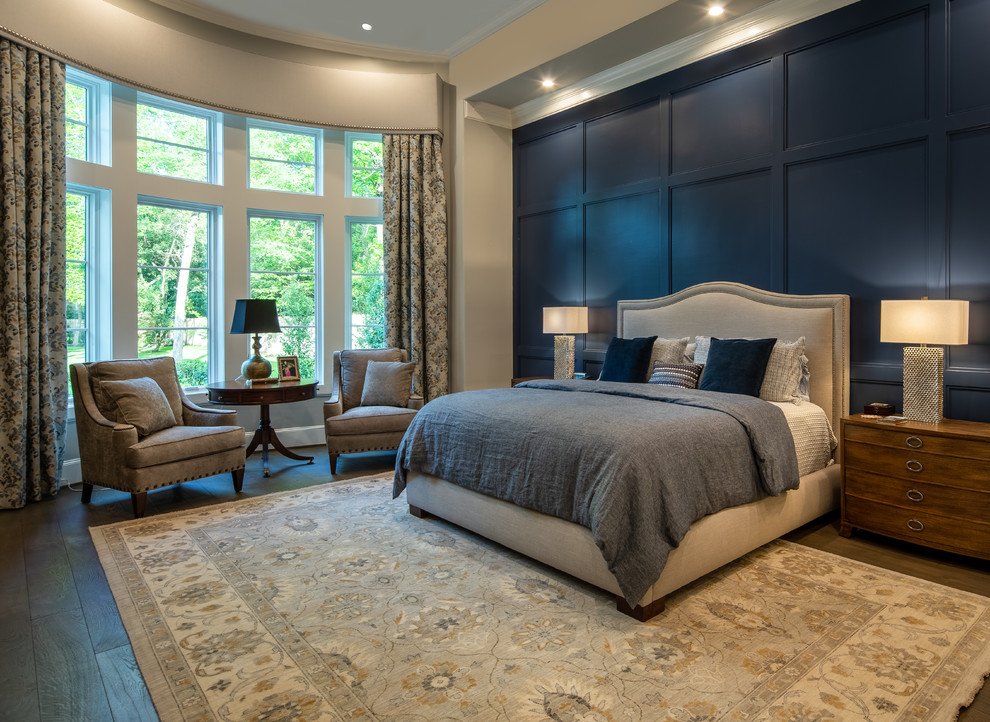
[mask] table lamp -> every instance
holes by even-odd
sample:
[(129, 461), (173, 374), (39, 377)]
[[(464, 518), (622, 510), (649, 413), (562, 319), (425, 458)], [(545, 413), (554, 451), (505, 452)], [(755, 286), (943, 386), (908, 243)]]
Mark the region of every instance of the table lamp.
[(572, 334), (588, 332), (588, 307), (544, 307), (543, 312), (543, 333), (556, 333), (554, 347), (554, 379), (570, 379), (574, 377), (575, 338)]
[(919, 344), (921, 346), (905, 346), (903, 350), (903, 416), (911, 420), (938, 424), (943, 418), (943, 393), (944, 345), (960, 345), (968, 343), (969, 302), (958, 300), (932, 300), (924, 298), (919, 300), (881, 300), (881, 342)]
[(275, 301), (268, 299), (236, 299), (230, 334), (254, 334), (253, 355), (242, 364), (241, 373), (244, 378), (253, 381), (268, 379), (271, 374), (271, 363), (260, 356), (260, 333), (280, 333), (280, 328)]

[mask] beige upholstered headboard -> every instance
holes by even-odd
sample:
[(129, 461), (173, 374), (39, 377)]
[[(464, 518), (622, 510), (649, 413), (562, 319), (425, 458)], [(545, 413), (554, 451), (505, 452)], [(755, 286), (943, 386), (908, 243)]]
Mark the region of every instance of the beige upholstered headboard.
[(617, 332), (619, 337), (630, 338), (656, 335), (667, 338), (702, 335), (725, 338), (768, 337), (790, 340), (806, 336), (811, 401), (826, 410), (834, 429), (838, 430), (839, 418), (849, 411), (849, 297), (845, 295), (793, 295), (770, 292), (732, 282), (713, 282), (693, 286), (665, 297), (648, 300), (618, 302)]

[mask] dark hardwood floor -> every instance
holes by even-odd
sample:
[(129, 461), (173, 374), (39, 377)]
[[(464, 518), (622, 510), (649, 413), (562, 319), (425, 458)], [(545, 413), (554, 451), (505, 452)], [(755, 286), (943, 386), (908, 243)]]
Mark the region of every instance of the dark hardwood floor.
[[(0, 719), (15, 722), (151, 722), (158, 719), (137, 666), (90, 536), (89, 527), (132, 518), (129, 495), (111, 490), (95, 490), (91, 505), (81, 505), (78, 492), (64, 487), (55, 498), (14, 511), (0, 511), (0, 648)], [(990, 597), (990, 563), (933, 551), (862, 532), (847, 540), (837, 534), (837, 519), (820, 520), (788, 535), (787, 539), (832, 553)], [(229, 475), (190, 482), (149, 493), (147, 516), (330, 482), (331, 478), (325, 447), (311, 447), (303, 453), (316, 455), (315, 463), (307, 466), (274, 454), (271, 459), (271, 478), (263, 478), (259, 453), (249, 459), (242, 494), (235, 497)], [(391, 470), (395, 454), (374, 453), (340, 457), (337, 480)], [(958, 718), (964, 722), (990, 721), (990, 691), (985, 687)]]

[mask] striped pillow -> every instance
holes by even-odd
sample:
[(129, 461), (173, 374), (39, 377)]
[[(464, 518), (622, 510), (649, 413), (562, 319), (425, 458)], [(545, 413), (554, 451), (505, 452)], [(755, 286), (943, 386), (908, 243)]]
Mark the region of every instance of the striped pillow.
[(678, 339), (658, 337), (654, 343), (649, 369), (647, 373), (647, 382), (652, 369), (657, 363), (670, 364), (676, 364), (691, 363), (693, 359), (693, 350), (689, 355), (687, 350), (688, 344), (694, 340), (691, 336)]
[(677, 364), (655, 363), (648, 383), (692, 389), (697, 388), (704, 366), (703, 364)]

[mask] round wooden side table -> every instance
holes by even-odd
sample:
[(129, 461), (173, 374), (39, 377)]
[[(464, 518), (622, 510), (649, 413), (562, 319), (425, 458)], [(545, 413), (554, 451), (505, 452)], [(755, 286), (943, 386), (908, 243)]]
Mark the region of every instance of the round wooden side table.
[(303, 379), (299, 381), (281, 381), (274, 383), (254, 383), (247, 381), (230, 380), (208, 384), (207, 391), (209, 400), (214, 403), (226, 405), (256, 405), (260, 407), (260, 416), (259, 425), (246, 450), (246, 456), (250, 456), (260, 444), (262, 451), (262, 458), (265, 477), (269, 477), (268, 446), (272, 446), (274, 450), (291, 459), (313, 463), (314, 457), (299, 455), (285, 447), (278, 438), (275, 430), (270, 423), (270, 405), (308, 400), (315, 397), (318, 383), (315, 379)]

